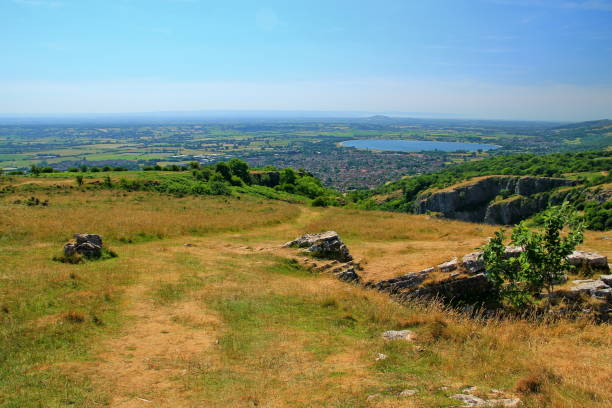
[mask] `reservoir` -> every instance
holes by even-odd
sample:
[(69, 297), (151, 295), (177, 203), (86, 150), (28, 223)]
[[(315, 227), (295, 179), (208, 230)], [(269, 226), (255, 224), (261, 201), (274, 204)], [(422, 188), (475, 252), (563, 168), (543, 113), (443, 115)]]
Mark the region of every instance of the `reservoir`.
[(446, 152), (465, 151), (476, 151), (480, 150), (485, 151), (501, 147), (493, 144), (487, 144), (460, 142), (449, 142), (431, 141), (409, 140), (375, 139), (365, 139), (363, 140), (351, 140), (342, 142), (341, 145), (345, 147), (353, 147), (361, 149), (367, 149), (387, 151), (409, 151), (413, 152), (428, 151), (442, 151)]

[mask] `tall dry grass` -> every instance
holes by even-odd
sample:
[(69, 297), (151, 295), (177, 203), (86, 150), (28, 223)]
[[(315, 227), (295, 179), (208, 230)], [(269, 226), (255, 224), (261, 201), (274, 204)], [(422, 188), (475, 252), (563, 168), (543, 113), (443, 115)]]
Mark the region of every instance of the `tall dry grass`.
[(104, 190), (82, 192), (34, 194), (51, 202), (47, 207), (37, 206), (29, 207), (24, 204), (14, 204), (18, 200), (24, 201), (32, 194), (16, 193), (0, 198), (0, 241), (58, 241), (65, 240), (78, 232), (99, 233), (109, 241), (118, 240), (127, 242), (170, 237), (187, 234), (203, 234), (221, 231), (232, 231), (287, 222), (298, 215), (300, 211), (298, 206), (282, 202), (262, 200), (250, 197), (235, 198), (201, 197), (174, 198), (155, 193), (127, 193)]

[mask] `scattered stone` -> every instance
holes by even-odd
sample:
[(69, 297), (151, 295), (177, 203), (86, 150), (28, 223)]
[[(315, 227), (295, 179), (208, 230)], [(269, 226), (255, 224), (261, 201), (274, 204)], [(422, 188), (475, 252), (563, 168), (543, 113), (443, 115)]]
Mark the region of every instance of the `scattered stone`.
[(480, 250), (479, 252), (475, 252), (464, 255), (462, 259), (462, 264), (466, 271), (471, 274), (474, 274), (485, 271), (485, 263), (483, 258), (483, 254)]
[(340, 238), (337, 232), (333, 231), (324, 232), (313, 234), (306, 234), (298, 238), (283, 245), (283, 247), (291, 247), (306, 248), (306, 251), (317, 257), (345, 262), (353, 260), (347, 247)]
[(387, 357), (388, 356), (382, 353), (378, 353), (376, 358), (375, 361), (378, 361), (385, 360)]
[(457, 258), (454, 258), (450, 260), (437, 266), (437, 267), (441, 272), (445, 272), (445, 273), (453, 271), (457, 269), (458, 267), (458, 262)]
[(409, 330), (402, 330), (398, 331), (392, 330), (388, 330), (390, 331), (385, 331), (382, 335), (383, 338), (387, 340), (399, 340), (414, 341), (416, 338), (416, 334), (413, 332)]
[(585, 267), (590, 269), (603, 270), (609, 270), (608, 264), (607, 257), (594, 253), (582, 251), (573, 251), (573, 253), (567, 258), (570, 263), (575, 266), (580, 267)]
[(183, 245), (186, 247), (194, 247), (194, 245), (195, 244), (187, 243)]
[(74, 234), (75, 242), (69, 242), (64, 247), (64, 255), (67, 257), (71, 257), (77, 254), (84, 256), (86, 258), (99, 258), (102, 254), (102, 249), (103, 245), (101, 236), (96, 234)]
[(463, 393), (468, 394), (470, 394), (475, 392), (479, 389), (475, 386), (471, 386), (466, 388), (460, 391)]
[(402, 397), (408, 397), (413, 396), (418, 393), (418, 390), (414, 389), (407, 389), (400, 392), (399, 396)]
[(434, 272), (435, 268), (434, 267), (431, 267), (424, 269), (418, 273), (424, 274), (428, 274)]
[(482, 407), (486, 406), (486, 401), (483, 399), (472, 395), (466, 394), (455, 394), (451, 396), (451, 398), (458, 400), (462, 402), (464, 407)]
[(449, 390), (449, 387), (447, 386), (442, 386), (437, 389), (440, 391), (445, 391)]
[(369, 395), (366, 400), (368, 401), (372, 401), (377, 399), (381, 396), (378, 394), (371, 394), (373, 395)]

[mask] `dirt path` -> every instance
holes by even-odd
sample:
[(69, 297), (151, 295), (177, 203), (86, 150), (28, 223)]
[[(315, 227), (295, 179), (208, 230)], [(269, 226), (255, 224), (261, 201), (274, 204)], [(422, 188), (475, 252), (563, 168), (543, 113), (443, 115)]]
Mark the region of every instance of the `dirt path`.
[[(222, 323), (211, 311), (205, 309), (204, 303), (193, 300), (179, 301), (170, 305), (163, 305), (150, 298), (152, 289), (162, 283), (172, 283), (181, 279), (176, 270), (166, 273), (141, 274), (141, 281), (127, 289), (125, 294), (128, 323), (120, 335), (104, 342), (99, 357), (100, 362), (91, 368), (90, 374), (95, 384), (112, 396), (109, 406), (115, 408), (152, 407), (193, 407), (194, 402), (189, 400), (189, 394), (181, 384), (181, 377), (187, 375), (191, 362), (200, 361), (203, 354), (210, 359), (214, 358), (218, 330)], [(196, 242), (195, 251), (185, 250), (205, 260), (210, 251), (226, 251), (238, 253), (277, 248), (280, 243), (258, 242), (262, 229), (267, 236), (293, 232), (315, 219), (320, 213), (305, 207), (293, 222), (249, 230), (239, 234), (224, 234), (212, 238), (180, 238), (184, 240)], [(234, 243), (228, 244), (226, 239)]]
[[(195, 302), (183, 302), (170, 306), (160, 305), (147, 297), (151, 282), (143, 282), (130, 288), (125, 295), (130, 302), (127, 314), (130, 320), (129, 324), (121, 335), (106, 342), (104, 346), (105, 351), (100, 356), (101, 363), (94, 371), (95, 380), (104, 388), (112, 387), (109, 393), (113, 396), (109, 407), (186, 407), (191, 405), (175, 380), (185, 373), (190, 361), (198, 355), (209, 351), (216, 344), (215, 328), (219, 321), (213, 314), (203, 310), (203, 306)], [(190, 321), (195, 329), (177, 322)]]

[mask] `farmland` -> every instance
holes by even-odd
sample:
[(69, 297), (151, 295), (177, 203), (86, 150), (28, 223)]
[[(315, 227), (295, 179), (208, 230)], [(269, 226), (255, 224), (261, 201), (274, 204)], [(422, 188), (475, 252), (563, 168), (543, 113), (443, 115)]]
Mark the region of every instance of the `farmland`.
[[(84, 165), (91, 167), (119, 167), (135, 170), (145, 166), (183, 164), (193, 161), (210, 164), (237, 156), (255, 167), (303, 168), (320, 178), (327, 185), (343, 190), (374, 187), (405, 176), (430, 172), (450, 165), (502, 154), (531, 152), (540, 153), (594, 149), (609, 145), (611, 135), (608, 120), (561, 127), (557, 124), (538, 122), (510, 122), (408, 119), (395, 119), (384, 117), (373, 117), (364, 119), (288, 120), (197, 121), (188, 122), (148, 124), (101, 121), (65, 124), (9, 123), (0, 126), (0, 167), (7, 171), (26, 170), (33, 165), (50, 166), (57, 170), (66, 170)], [(338, 143), (351, 139), (384, 139), (396, 139), (490, 143), (501, 147), (485, 153), (460, 151), (448, 153), (439, 151), (417, 152), (380, 152), (341, 147)]]

